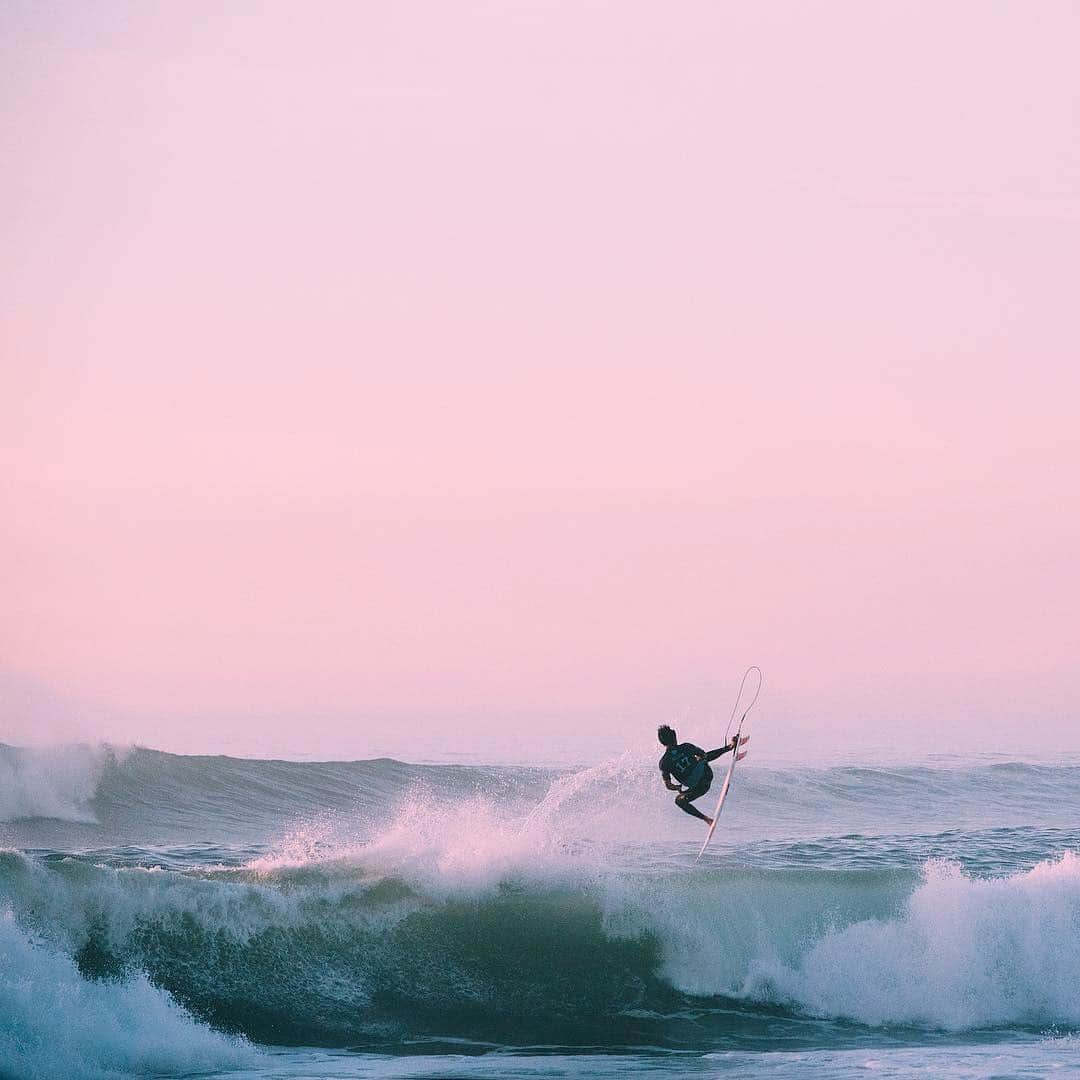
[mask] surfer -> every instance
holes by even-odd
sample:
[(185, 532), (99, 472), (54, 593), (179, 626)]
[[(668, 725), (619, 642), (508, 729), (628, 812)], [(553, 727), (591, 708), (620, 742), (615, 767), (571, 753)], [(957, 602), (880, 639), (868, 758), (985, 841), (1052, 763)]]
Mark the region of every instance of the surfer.
[(738, 743), (737, 734), (728, 745), (707, 752), (690, 743), (678, 743), (676, 731), (666, 724), (658, 728), (658, 739), (666, 749), (659, 763), (665, 785), (670, 790), (679, 792), (675, 800), (676, 805), (686, 813), (702, 820), (711, 826), (713, 820), (693, 806), (692, 802), (707, 793), (713, 779), (713, 773), (708, 763), (735, 749)]

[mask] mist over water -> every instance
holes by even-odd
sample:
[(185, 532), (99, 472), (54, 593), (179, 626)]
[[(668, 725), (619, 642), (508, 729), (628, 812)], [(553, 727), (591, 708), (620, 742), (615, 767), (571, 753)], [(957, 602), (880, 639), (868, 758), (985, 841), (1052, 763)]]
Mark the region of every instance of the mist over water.
[[(631, 750), (582, 769), (396, 762), (300, 762), (178, 756), (143, 748), (0, 749), (6, 792), (0, 827), (0, 931), (5, 936), (0, 1043), (17, 1076), (85, 1075), (249, 1069), (297, 1069), (304, 1053), (268, 1047), (324, 1047), (341, 1069), (409, 1050), (515, 1053), (537, 1046), (623, 1055), (689, 1055), (842, 1054), (854, 1048), (1004, 1045), (1080, 1028), (1080, 833), (1076, 820), (1080, 764), (965, 760), (895, 766), (741, 767), (713, 846), (694, 864), (701, 831), (672, 805), (659, 782), (654, 749)], [(34, 1007), (52, 994), (54, 1010)]]

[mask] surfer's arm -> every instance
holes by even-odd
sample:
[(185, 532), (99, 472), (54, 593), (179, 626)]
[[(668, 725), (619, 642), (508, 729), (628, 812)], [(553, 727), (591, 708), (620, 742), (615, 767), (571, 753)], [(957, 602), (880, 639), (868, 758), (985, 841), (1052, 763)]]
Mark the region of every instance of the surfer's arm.
[(705, 756), (705, 761), (712, 761), (726, 753), (733, 751), (737, 744), (738, 735), (731, 742), (723, 747), (709, 751)]
[(677, 791), (682, 791), (681, 785), (672, 782), (670, 774), (666, 771), (662, 773), (664, 783), (668, 790)]

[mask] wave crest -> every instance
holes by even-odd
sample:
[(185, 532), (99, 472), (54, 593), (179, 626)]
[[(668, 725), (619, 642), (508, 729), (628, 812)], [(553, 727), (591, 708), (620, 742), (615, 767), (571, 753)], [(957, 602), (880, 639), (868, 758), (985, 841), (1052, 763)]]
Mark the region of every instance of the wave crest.
[(26, 819), (47, 818), (77, 823), (95, 823), (97, 819), (90, 805), (105, 767), (116, 758), (111, 749), (77, 745), (42, 748), (17, 748), (0, 744), (0, 823)]

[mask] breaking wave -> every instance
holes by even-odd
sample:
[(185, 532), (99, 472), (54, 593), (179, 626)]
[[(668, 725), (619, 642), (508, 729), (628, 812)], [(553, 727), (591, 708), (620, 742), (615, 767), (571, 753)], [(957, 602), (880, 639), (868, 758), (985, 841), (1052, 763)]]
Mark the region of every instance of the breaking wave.
[(917, 868), (817, 869), (714, 865), (699, 869), (618, 862), (610, 845), (567, 838), (559, 823), (585, 779), (556, 786), (526, 819), (506, 814), (504, 801), (476, 794), (451, 802), (420, 792), (389, 823), (364, 836), (350, 819), (330, 818), (298, 828), (273, 850), (233, 866), (164, 870), (148, 855), (122, 866), (96, 858), (0, 852), (0, 908), (9, 912), (5, 932), (21, 941), (4, 974), (3, 994), (17, 995), (21, 964), (51, 965), (76, 987), (71, 1000), (92, 1002), (109, 1016), (145, 1001), (161, 1033), (183, 1027), (183, 1039), (211, 1055), (221, 1044), (190, 1035), (186, 1013), (222, 1031), (277, 1045), (375, 1046), (410, 1036), (466, 1038), (504, 1044), (738, 1046), (805, 1016), (938, 1031), (1008, 1026), (1036, 1029), (1080, 1027), (1080, 859), (1069, 852), (1010, 875), (972, 878), (954, 863), (932, 860)]
[(252, 1062), (256, 1052), (237, 1039), (225, 1037), (200, 1024), (141, 972), (119, 981), (85, 978), (72, 958), (31, 935), (10, 913), (0, 915), (0, 1076), (29, 1080), (49, 1080), (61, 1076), (100, 1080), (131, 1075), (184, 1074), (238, 1066)]

